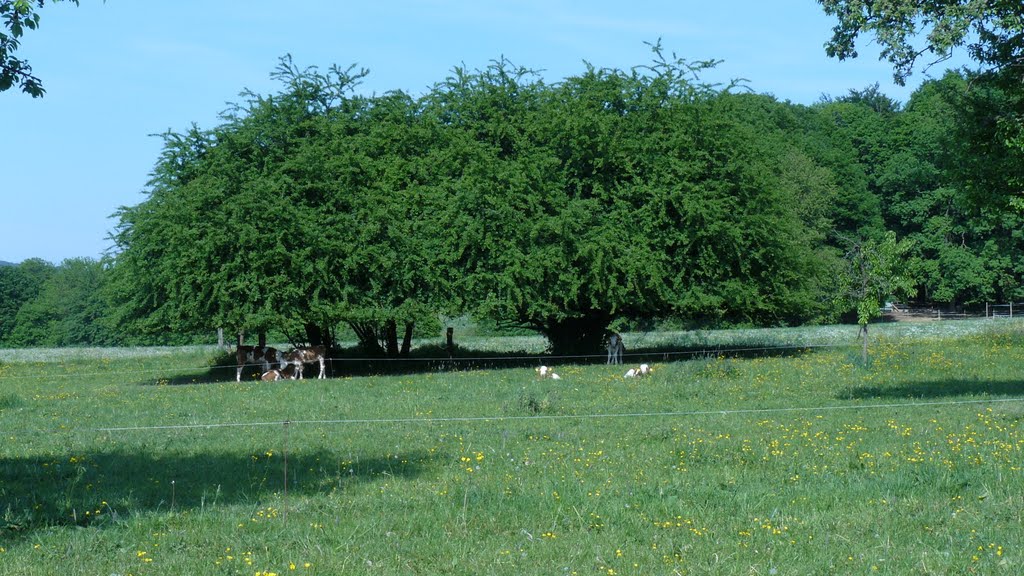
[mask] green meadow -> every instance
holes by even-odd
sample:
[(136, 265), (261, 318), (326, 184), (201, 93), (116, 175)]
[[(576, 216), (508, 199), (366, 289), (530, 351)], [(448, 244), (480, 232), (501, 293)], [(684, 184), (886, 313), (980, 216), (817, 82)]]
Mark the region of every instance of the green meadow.
[[(538, 380), (528, 360), (505, 368), (476, 362), (430, 363), (386, 370), (335, 361), (335, 374), (360, 374), (317, 380), (236, 383), (223, 353), (211, 348), (40, 350), (0, 350), (0, 575), (131, 575), (542, 574), (607, 576), (641, 574), (1018, 574), (1024, 571), (1024, 379), (1024, 325), (1011, 320), (872, 326), (870, 366), (861, 366), (855, 327), (625, 335), (632, 355), (625, 366), (553, 362), (562, 380)], [(461, 343), (461, 354), (536, 353), (544, 347), (536, 338), (482, 339)], [(643, 358), (655, 367), (649, 378), (624, 379), (623, 372)]]

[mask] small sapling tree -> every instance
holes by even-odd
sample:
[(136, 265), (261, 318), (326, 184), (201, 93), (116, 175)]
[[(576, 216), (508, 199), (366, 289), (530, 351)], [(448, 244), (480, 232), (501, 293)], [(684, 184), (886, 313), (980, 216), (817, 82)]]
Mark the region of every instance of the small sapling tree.
[(858, 336), (862, 338), (862, 362), (866, 367), (868, 359), (868, 325), (871, 320), (881, 316), (882, 306), (887, 299), (895, 297), (906, 297), (912, 294), (915, 284), (914, 279), (907, 274), (904, 257), (912, 245), (908, 240), (898, 241), (894, 232), (888, 232), (879, 240), (874, 239), (851, 241), (846, 253), (847, 273), (845, 280), (845, 296), (849, 304), (857, 311)]

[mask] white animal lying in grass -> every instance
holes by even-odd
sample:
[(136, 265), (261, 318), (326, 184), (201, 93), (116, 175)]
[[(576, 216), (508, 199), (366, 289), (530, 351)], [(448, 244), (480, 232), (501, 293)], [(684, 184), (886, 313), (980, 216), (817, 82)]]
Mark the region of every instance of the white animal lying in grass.
[(538, 377), (542, 379), (549, 378), (555, 380), (562, 379), (557, 373), (555, 373), (552, 367), (542, 365), (534, 370), (538, 373)]
[(629, 378), (642, 377), (650, 375), (654, 370), (647, 364), (641, 364), (639, 367), (630, 369), (625, 373), (624, 377)]

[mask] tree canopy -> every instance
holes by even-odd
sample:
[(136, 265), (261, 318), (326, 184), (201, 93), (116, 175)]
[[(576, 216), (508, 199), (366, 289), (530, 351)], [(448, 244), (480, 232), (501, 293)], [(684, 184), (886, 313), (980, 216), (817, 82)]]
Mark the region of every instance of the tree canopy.
[[(34, 75), (31, 67), (27, 60), (17, 55), (21, 40), (26, 30), (33, 30), (39, 27), (40, 21), (38, 10), (44, 6), (46, 0), (0, 0), (0, 19), (4, 23), (0, 29), (0, 93), (16, 86), (34, 97), (41, 97), (45, 92), (40, 79)], [(80, 0), (64, 0), (77, 5)], [(62, 0), (51, 0), (52, 4)]]
[(912, 0), (819, 0), (827, 14), (838, 18), (832, 37), (826, 45), (828, 55), (842, 60), (857, 57), (856, 43), (861, 34), (871, 34), (881, 48), (881, 56), (894, 66), (894, 80), (902, 86), (922, 59), (929, 65), (948, 59), (954, 49), (965, 47), (972, 58), (983, 65), (996, 69), (1015, 68), (1019, 71), (1024, 62), (1024, 10), (1019, 0), (935, 0), (927, 2)]
[(442, 312), (469, 313), (544, 333), (559, 354), (594, 350), (615, 318), (670, 317), (749, 323), (787, 324), (821, 316), (826, 309), (817, 291), (827, 267), (823, 233), (801, 207), (832, 193), (828, 178), (805, 183), (803, 167), (814, 161), (776, 125), (752, 126), (743, 116), (761, 114), (755, 101), (693, 80), (709, 64), (665, 57), (656, 45), (652, 64), (627, 71), (593, 68), (549, 86), (537, 74), (501, 60), (482, 70), (457, 69), (420, 99), (396, 91), (368, 98), (351, 92), (365, 71), (298, 69), (285, 57), (275, 74), (284, 89), (271, 97), (250, 94), (213, 129), (167, 134), (146, 202), (120, 210), (113, 284), (123, 300), (122, 318), (145, 330), (220, 326), (247, 331), (302, 327), (308, 340), (320, 338), (340, 322), (347, 323), (369, 347), (377, 339), (395, 354), (397, 327), (405, 326), (406, 342), (413, 328)]

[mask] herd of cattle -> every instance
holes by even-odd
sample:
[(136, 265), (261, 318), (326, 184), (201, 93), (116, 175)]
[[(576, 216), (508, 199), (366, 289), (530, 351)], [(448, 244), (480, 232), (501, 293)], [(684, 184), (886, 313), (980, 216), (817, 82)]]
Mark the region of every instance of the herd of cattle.
[[(274, 347), (238, 345), (236, 352), (237, 369), (236, 380), (240, 382), (242, 373), (246, 366), (260, 365), (262, 369), (261, 379), (265, 381), (273, 381), (285, 379), (303, 379), (304, 365), (318, 362), (320, 368), (318, 379), (326, 378), (326, 348), (321, 345), (295, 348), (284, 353)], [(607, 339), (607, 364), (622, 364), (622, 359), (625, 348), (621, 336), (612, 332)], [(628, 378), (641, 377), (651, 374), (654, 370), (647, 364), (642, 364), (638, 367), (628, 370), (624, 376)], [(551, 367), (541, 366), (535, 369), (540, 378), (562, 379)]]
[(318, 379), (326, 378), (326, 349), (323, 345), (295, 348), (288, 352), (284, 353), (274, 347), (239, 345), (236, 351), (236, 361), (237, 365), (236, 380), (240, 382), (242, 373), (246, 366), (257, 365), (262, 366), (262, 374), (261, 379), (265, 381), (272, 381), (284, 379), (302, 379), (304, 364), (318, 362), (320, 368)]

